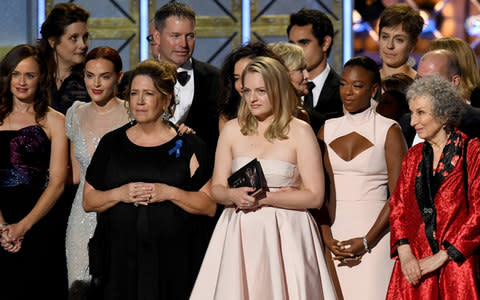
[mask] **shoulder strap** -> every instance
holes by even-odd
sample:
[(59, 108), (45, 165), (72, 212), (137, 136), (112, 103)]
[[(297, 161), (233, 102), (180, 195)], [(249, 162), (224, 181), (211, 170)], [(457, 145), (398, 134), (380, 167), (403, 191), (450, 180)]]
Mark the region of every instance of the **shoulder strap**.
[(462, 165), (463, 169), (464, 190), (465, 194), (466, 205), (467, 211), (467, 215), (469, 210), (468, 191), (468, 179), (467, 160), (467, 150), (468, 144), (471, 138), (469, 136), (465, 141), (463, 149)]

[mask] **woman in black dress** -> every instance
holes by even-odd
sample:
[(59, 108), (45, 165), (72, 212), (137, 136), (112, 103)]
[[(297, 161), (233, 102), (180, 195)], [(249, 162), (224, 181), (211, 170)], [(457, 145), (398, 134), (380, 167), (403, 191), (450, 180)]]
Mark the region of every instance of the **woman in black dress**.
[(64, 126), (64, 116), (48, 106), (48, 93), (44, 84), (46, 67), (37, 48), (29, 45), (18, 45), (8, 52), (0, 64), (0, 213), (0, 288), (0, 299), (67, 299), (67, 282), (64, 273), (63, 246), (51, 232), (55, 227), (51, 214), (47, 214), (55, 204), (63, 190), (67, 172), (68, 146)]
[(53, 7), (40, 29), (41, 37), (37, 42), (40, 49), (47, 63), (48, 69), (47, 77), (49, 85), (49, 90), (51, 97), (51, 106), (55, 109), (65, 114), (74, 101), (80, 101), (89, 102), (90, 100), (83, 79), (83, 63), (88, 51), (89, 41), (89, 35), (87, 22), (90, 14), (83, 8), (73, 3), (59, 3)]
[(174, 88), (177, 70), (171, 64), (151, 60), (140, 63), (132, 73), (132, 79), (127, 89), (127, 102), (135, 121), (105, 135), (98, 146), (87, 171), (83, 202), (84, 210), (99, 212), (98, 223), (94, 236), (90, 242), (90, 268), (94, 281), (98, 285), (102, 299), (188, 299), (211, 235), (216, 205), (209, 196), (209, 189), (212, 166), (205, 143), (194, 135), (178, 136), (173, 124), (167, 122), (175, 109)]

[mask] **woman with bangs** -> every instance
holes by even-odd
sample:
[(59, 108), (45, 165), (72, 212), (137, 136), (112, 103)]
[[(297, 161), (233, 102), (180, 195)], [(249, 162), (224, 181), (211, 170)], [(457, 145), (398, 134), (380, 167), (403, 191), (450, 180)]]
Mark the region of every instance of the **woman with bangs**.
[(399, 73), (403, 73), (413, 79), (417, 76), (414, 67), (408, 64), (409, 56), (415, 48), (418, 37), (422, 31), (424, 22), (418, 11), (414, 9), (406, 4), (396, 4), (386, 8), (380, 16), (379, 29), (379, 52), (382, 62), (382, 66), (380, 70), (381, 79)]
[[(242, 74), (243, 95), (237, 118), (226, 123), (221, 133), (217, 147), (212, 185), (212, 196), (216, 202), (226, 206), (217, 224), (190, 299), (337, 299), (324, 259), (318, 230), (308, 209), (322, 207), (324, 191), (324, 176), (320, 150), (315, 136), (309, 124), (292, 116), (295, 106), (296, 93), (289, 81), (288, 70), (277, 60), (265, 57), (258, 57), (247, 66)], [(255, 189), (247, 187), (230, 188), (227, 180), (233, 173), (254, 159), (258, 159), (264, 172), (269, 190), (263, 197), (254, 197)]]

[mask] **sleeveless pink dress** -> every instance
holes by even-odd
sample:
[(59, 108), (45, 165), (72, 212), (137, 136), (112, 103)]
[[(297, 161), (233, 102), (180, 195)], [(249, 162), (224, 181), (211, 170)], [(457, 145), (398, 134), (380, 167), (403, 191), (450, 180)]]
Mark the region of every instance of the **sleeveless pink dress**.
[[(295, 210), (270, 207), (265, 207), (253, 212), (235, 212), (234, 207), (225, 207), (214, 231), (191, 296), (190, 300), (226, 300), (270, 300), (285, 299), (308, 300), (332, 300), (337, 299), (325, 262), (318, 230), (312, 217), (307, 210)], [(284, 186), (300, 186), (300, 178), (296, 165), (287, 162), (276, 160), (260, 159), (268, 185), (277, 187)], [(232, 173), (249, 162), (253, 158), (239, 157), (232, 161)]]
[[(335, 218), (332, 228), (333, 237), (340, 241), (365, 236), (375, 221), (383, 207), (388, 196), (388, 175), (385, 157), (385, 142), (388, 130), (395, 122), (376, 113), (372, 106), (365, 111), (354, 115), (347, 113), (343, 117), (327, 120), (324, 129), (324, 138), (334, 175), (336, 195), (336, 209)], [(362, 258), (360, 263), (346, 263), (335, 262), (336, 270), (345, 300), (355, 299), (376, 300), (385, 299), (388, 285), (394, 262), (390, 258), (389, 233), (386, 233), (374, 247), (370, 253), (366, 253)], [(374, 146), (367, 149), (349, 161), (344, 160), (328, 145), (333, 141), (352, 132), (356, 132), (371, 142)]]

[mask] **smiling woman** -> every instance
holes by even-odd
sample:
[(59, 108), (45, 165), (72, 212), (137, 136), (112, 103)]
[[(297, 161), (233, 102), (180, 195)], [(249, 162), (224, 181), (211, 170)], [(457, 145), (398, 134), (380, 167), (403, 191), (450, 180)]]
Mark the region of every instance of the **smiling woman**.
[(42, 26), (40, 31), (42, 36), (37, 42), (40, 49), (47, 62), (48, 68), (47, 83), (50, 87), (51, 103), (52, 107), (65, 114), (67, 110), (75, 100), (84, 101), (89, 101), (88, 95), (85, 89), (84, 83), (80, 74), (83, 67), (83, 61), (87, 53), (89, 43), (88, 39), (89, 35), (87, 24), (89, 16), (89, 12), (77, 5), (72, 3), (58, 3), (50, 12)]
[(479, 299), (478, 256), (476, 252), (480, 244), (479, 224), (480, 216), (480, 179), (480, 144), (478, 139), (470, 139), (455, 126), (460, 120), (463, 98), (452, 84), (439, 76), (427, 76), (415, 81), (408, 90), (407, 96), (412, 114), (411, 124), (425, 141), (411, 148), (402, 164), (402, 171), (390, 201), (391, 255), (395, 262), (386, 300), (406, 299), (439, 299), (439, 294), (442, 299)]
[(388, 218), (389, 212), (388, 194), (393, 192), (400, 169), (402, 159), (406, 152), (406, 147), (400, 128), (395, 121), (385, 118), (375, 112), (371, 101), (380, 86), (380, 75), (375, 62), (368, 57), (360, 56), (351, 59), (345, 64), (340, 83), (340, 94), (345, 110), (345, 116), (328, 120), (320, 130), (318, 136), (324, 149), (324, 160), (330, 183), (329, 190), (330, 199), (327, 206), (330, 216), (321, 227), (325, 243), (337, 262), (335, 265), (344, 299), (384, 300), (393, 264), (389, 256)]
[(47, 214), (52, 208), (62, 193), (65, 184), (67, 165), (67, 142), (64, 131), (64, 116), (48, 106), (48, 91), (43, 84), (46, 72), (46, 66), (37, 48), (29, 45), (19, 45), (10, 50), (0, 64), (0, 200), (0, 264), (5, 272), (0, 272), (0, 281), (6, 288), (1, 291), (1, 299), (32, 299), (37, 298), (66, 299), (67, 284), (64, 276), (64, 251), (61, 236), (51, 234), (57, 226), (51, 214)]
[(126, 124), (129, 120), (125, 102), (115, 97), (115, 89), (123, 74), (122, 69), (122, 61), (117, 51), (109, 47), (99, 47), (90, 51), (86, 57), (84, 76), (86, 87), (92, 101), (87, 103), (76, 100), (66, 113), (66, 134), (70, 141), (71, 149), (70, 157), (72, 164), (73, 182), (79, 185), (72, 206), (68, 222), (66, 238), (66, 249), (69, 287), (76, 280), (90, 280), (87, 244), (92, 235), (96, 225), (96, 213), (85, 213), (82, 206), (83, 190), (86, 170), (100, 139), (108, 132)]

